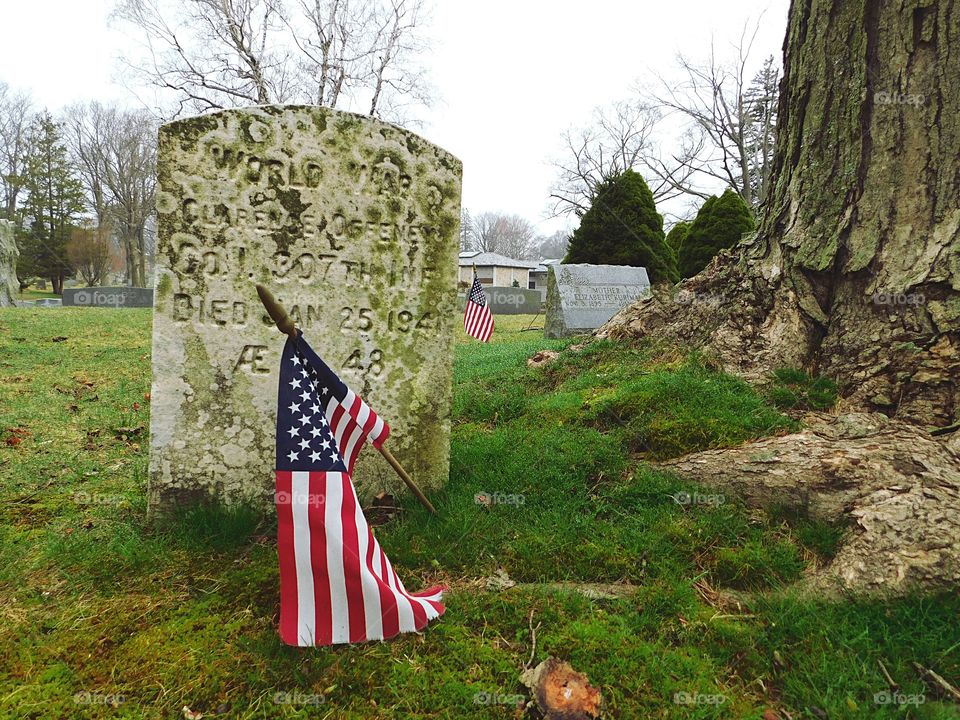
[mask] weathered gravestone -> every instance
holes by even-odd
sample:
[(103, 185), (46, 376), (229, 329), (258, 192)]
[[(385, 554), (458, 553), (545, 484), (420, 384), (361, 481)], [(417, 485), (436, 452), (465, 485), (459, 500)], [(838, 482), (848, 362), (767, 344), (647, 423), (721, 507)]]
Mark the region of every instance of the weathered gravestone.
[(4, 220), (0, 220), (0, 307), (9, 307), (17, 304), (16, 298), (18, 294), (19, 288), (16, 272), (16, 263), (19, 253), (14, 236), (14, 223)]
[(150, 288), (118, 287), (86, 287), (63, 289), (63, 306), (118, 308), (144, 308), (153, 306), (154, 290)]
[(558, 338), (591, 331), (599, 327), (617, 312), (651, 290), (646, 268), (612, 265), (570, 264), (548, 265), (546, 315), (544, 333), (546, 338)]
[[(278, 363), (285, 339), (262, 310), (253, 284), (260, 282), (270, 288), (319, 354), (391, 425), (387, 446), (423, 489), (438, 489), (448, 478), (453, 328), (455, 310), (461, 163), (448, 153), (408, 131), (358, 115), (305, 106), (268, 106), (221, 112), (170, 123), (160, 129), (158, 159), (158, 240), (153, 345), (153, 372), (149, 501), (152, 512), (162, 513), (174, 505), (213, 498), (225, 501), (272, 501)], [(363, 496), (386, 489), (399, 492), (402, 484), (377, 451), (361, 452), (354, 475)]]

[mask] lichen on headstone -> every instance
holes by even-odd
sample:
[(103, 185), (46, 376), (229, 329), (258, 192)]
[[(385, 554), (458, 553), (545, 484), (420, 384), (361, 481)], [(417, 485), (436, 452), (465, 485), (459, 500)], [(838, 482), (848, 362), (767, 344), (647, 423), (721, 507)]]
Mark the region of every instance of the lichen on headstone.
[[(265, 106), (221, 112), (174, 122), (161, 127), (158, 160), (158, 236), (155, 304), (150, 479), (150, 510), (164, 512), (173, 505), (215, 498), (227, 502), (272, 501), (278, 363), (284, 340), (260, 306), (254, 285), (263, 282), (286, 308), (311, 345), (392, 427), (388, 446), (422, 489), (441, 488), (448, 476), (453, 327), (455, 315), (461, 163), (450, 154), (403, 129), (362, 116), (309, 106)], [(402, 492), (402, 483), (375, 450), (360, 455), (354, 475), (361, 497), (384, 491)]]
[(15, 227), (12, 222), (0, 219), (0, 307), (9, 307), (17, 305), (16, 299), (19, 291), (19, 284), (16, 272), (16, 263), (19, 256), (19, 251), (15, 241), (14, 231)]

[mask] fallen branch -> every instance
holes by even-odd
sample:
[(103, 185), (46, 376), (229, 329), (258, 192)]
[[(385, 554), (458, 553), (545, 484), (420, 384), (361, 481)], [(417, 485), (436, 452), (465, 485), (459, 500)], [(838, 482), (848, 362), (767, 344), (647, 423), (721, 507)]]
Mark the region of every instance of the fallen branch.
[(532, 620), (535, 609), (531, 609), (530, 615), (528, 621), (528, 626), (530, 630), (531, 638), (531, 651), (529, 659), (523, 668), (526, 670), (532, 665), (536, 650), (536, 632), (542, 626), (542, 621), (537, 623), (536, 628), (532, 624)]
[(882, 673), (892, 692), (895, 693), (899, 692), (901, 686), (893, 680), (882, 661), (883, 660), (878, 659), (878, 664)]
[(932, 669), (927, 668), (914, 661), (912, 664), (926, 684), (933, 690), (937, 691), (949, 697), (956, 703), (960, 703), (960, 691)]

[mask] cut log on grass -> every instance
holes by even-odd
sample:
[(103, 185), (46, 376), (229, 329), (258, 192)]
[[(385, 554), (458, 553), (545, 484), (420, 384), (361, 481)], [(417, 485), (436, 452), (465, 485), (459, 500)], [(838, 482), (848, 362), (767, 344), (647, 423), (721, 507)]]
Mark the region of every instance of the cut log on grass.
[(530, 691), (545, 720), (589, 720), (600, 716), (602, 701), (601, 693), (590, 684), (587, 677), (573, 669), (569, 664), (551, 657), (521, 675), (521, 681)]
[(808, 579), (812, 586), (826, 589), (834, 586), (856, 591), (901, 593), (916, 588), (954, 587), (960, 583), (960, 437), (946, 442), (913, 425), (890, 419), (879, 413), (854, 413), (832, 418), (821, 417), (801, 432), (755, 441), (736, 448), (695, 453), (658, 465), (702, 485), (721, 489), (753, 506), (785, 506), (827, 521), (851, 520), (853, 524), (831, 563)]

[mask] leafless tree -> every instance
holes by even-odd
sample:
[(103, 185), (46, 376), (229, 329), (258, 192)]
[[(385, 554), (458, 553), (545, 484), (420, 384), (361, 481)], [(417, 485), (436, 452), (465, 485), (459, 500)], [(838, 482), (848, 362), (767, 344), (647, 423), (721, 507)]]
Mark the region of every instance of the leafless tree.
[(372, 14), (369, 5), (348, 0), (298, 0), (297, 4), (304, 29), (300, 29), (295, 18), (284, 17), (294, 42), (301, 53), (300, 66), (303, 72), (314, 81), (313, 102), (330, 107), (336, 107), (345, 89), (350, 88), (364, 73), (363, 61), (370, 54), (370, 48), (357, 42), (372, 21)]
[(199, 112), (227, 107), (285, 101), (292, 97), (297, 82), (286, 45), (283, 41), (280, 0), (119, 0), (113, 16), (139, 30), (144, 39), (146, 58), (126, 61), (130, 68), (150, 83), (173, 92), (179, 104), (178, 115), (185, 109)]
[(106, 150), (108, 128), (104, 118), (104, 108), (95, 103), (88, 106), (79, 104), (66, 108), (63, 114), (63, 125), (65, 138), (76, 167), (83, 182), (89, 206), (93, 213), (98, 227), (107, 226), (110, 207), (109, 193), (106, 183)]
[(568, 249), (571, 233), (567, 230), (557, 230), (552, 235), (538, 237), (535, 242), (536, 251), (539, 259), (556, 259), (565, 257)]
[[(757, 134), (756, 121), (768, 122), (774, 118), (767, 111), (763, 118), (757, 118), (757, 101), (748, 96), (750, 82), (746, 72), (750, 54), (759, 26), (759, 21), (750, 32), (746, 24), (738, 42), (734, 46), (735, 58), (727, 64), (719, 59), (712, 44), (705, 63), (697, 63), (680, 54), (677, 59), (683, 80), (677, 82), (660, 77), (660, 86), (648, 101), (662, 111), (664, 119), (677, 118), (687, 121), (687, 128), (678, 151), (666, 155), (652, 154), (644, 158), (644, 164), (657, 182), (691, 195), (706, 197), (710, 185), (715, 186), (717, 181), (736, 189), (748, 204), (755, 205), (764, 191), (764, 179), (769, 176), (774, 125), (765, 128), (767, 151), (758, 155), (756, 151)], [(769, 109), (771, 86), (776, 87), (775, 70), (768, 68), (763, 106)], [(762, 156), (764, 165), (758, 165), (757, 158)]]
[(522, 216), (493, 212), (485, 212), (475, 216), (473, 224), (475, 235), (474, 249), (483, 252), (492, 252), (516, 259), (530, 259), (534, 253), (535, 227)]
[(30, 152), (30, 128), (33, 116), (33, 105), (29, 93), (12, 91), (6, 83), (0, 82), (0, 189), (2, 193), (0, 209), (0, 217), (12, 219), (16, 216), (18, 200), (23, 188), (23, 178), (26, 160)]
[(279, 102), (308, 102), (334, 107), (364, 107), (371, 116), (397, 120), (409, 104), (429, 104), (429, 88), (415, 59), (429, 46), (421, 32), (425, 19), (425, 0), (179, 0), (119, 0), (114, 15), (143, 37), (146, 58), (127, 61), (149, 83), (172, 92), (180, 104), (175, 113)]
[(460, 220), (460, 251), (470, 251), (475, 249), (476, 239), (476, 230), (472, 216), (467, 208), (462, 208)]
[(564, 155), (553, 163), (559, 172), (550, 196), (554, 215), (572, 214), (581, 215), (590, 208), (598, 187), (603, 183), (638, 165), (643, 157), (650, 153), (651, 134), (659, 118), (658, 112), (642, 102), (619, 101), (607, 108), (596, 108), (591, 125), (580, 128), (568, 130), (563, 133)]
[(153, 245), (151, 217), (153, 213), (156, 178), (156, 120), (146, 111), (132, 111), (104, 106), (94, 102), (87, 106), (73, 106), (67, 113), (71, 151), (83, 177), (88, 194), (88, 202), (97, 216), (99, 225), (111, 224), (125, 257), (128, 282), (134, 286), (145, 286), (147, 279), (147, 264)]
[(110, 230), (108, 225), (99, 225), (91, 228), (74, 228), (71, 232), (71, 236), (66, 246), (66, 253), (71, 265), (74, 270), (88, 286), (100, 286), (106, 278), (110, 268)]
[(425, 82), (425, 72), (413, 67), (414, 59), (428, 48), (428, 44), (418, 31), (425, 12), (424, 0), (388, 0), (385, 4), (377, 5), (371, 71), (372, 94), (369, 109), (370, 117), (397, 117), (401, 115), (404, 106), (412, 104), (430, 105), (430, 94)]

